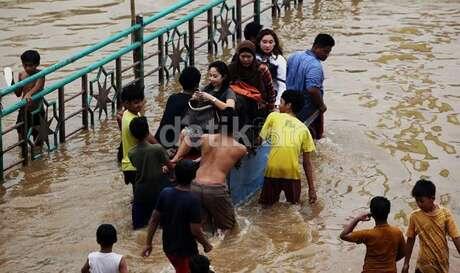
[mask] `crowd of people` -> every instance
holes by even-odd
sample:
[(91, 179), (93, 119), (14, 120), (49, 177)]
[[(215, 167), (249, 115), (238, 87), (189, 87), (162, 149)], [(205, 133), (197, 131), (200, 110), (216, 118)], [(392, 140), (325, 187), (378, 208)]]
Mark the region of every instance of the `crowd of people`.
[[(211, 62), (208, 67), (208, 83), (200, 89), (201, 73), (196, 67), (186, 67), (179, 76), (182, 92), (169, 96), (161, 120), (155, 134), (150, 133), (148, 122), (144, 114), (145, 108), (144, 87), (134, 83), (124, 87), (121, 94), (123, 110), (116, 115), (121, 133), (120, 161), (125, 183), (132, 185), (132, 229), (147, 228), (147, 236), (142, 255), (148, 257), (152, 250), (152, 241), (159, 225), (162, 229), (163, 252), (178, 273), (211, 272), (209, 260), (198, 252), (198, 242), (206, 254), (213, 249), (204, 232), (226, 234), (237, 226), (236, 218), (227, 183), (228, 174), (245, 157), (257, 152), (257, 147), (264, 143), (271, 146), (264, 174), (264, 181), (258, 202), (267, 208), (279, 201), (282, 191), (288, 203), (299, 204), (301, 197), (301, 159), (308, 186), (308, 200), (311, 205), (317, 201), (314, 172), (310, 157), (315, 150), (315, 140), (324, 137), (324, 113), (327, 109), (324, 99), (324, 74), (321, 62), (326, 60), (335, 44), (334, 38), (327, 34), (317, 34), (311, 49), (292, 53), (286, 60), (277, 33), (253, 22), (247, 25), (244, 32), (246, 40), (240, 42), (230, 64), (220, 61)], [(449, 271), (447, 236), (451, 237), (460, 254), (460, 235), (453, 216), (448, 210), (435, 203), (435, 185), (430, 181), (421, 179), (415, 185), (411, 193), (419, 208), (411, 214), (405, 240), (400, 228), (388, 225), (387, 218), (390, 211), (390, 201), (383, 196), (374, 197), (370, 203), (370, 211), (353, 219), (339, 235), (342, 240), (365, 244), (367, 249), (362, 272), (396, 272), (396, 262), (405, 257), (402, 273), (407, 273), (416, 236), (420, 241), (420, 252), (414, 272), (429, 273), (445, 273)], [(95, 235), (101, 251), (91, 252), (81, 272), (128, 272), (127, 262), (123, 256), (112, 252), (112, 246), (117, 240), (116, 230), (111, 224), (102, 224)], [(28, 127), (38, 123), (31, 114), (40, 102), (33, 102), (30, 97), (44, 87), (44, 79), (40, 79), (16, 91), (16, 95), (28, 101), (18, 118), (18, 123), (25, 120)], [(19, 81), (36, 73), (40, 58), (37, 51), (26, 51), (21, 57), (25, 69), (19, 76)], [(369, 221), (372, 217), (376, 221), (373, 229), (353, 231), (360, 221)], [(20, 137), (24, 137), (24, 132), (19, 130)]]

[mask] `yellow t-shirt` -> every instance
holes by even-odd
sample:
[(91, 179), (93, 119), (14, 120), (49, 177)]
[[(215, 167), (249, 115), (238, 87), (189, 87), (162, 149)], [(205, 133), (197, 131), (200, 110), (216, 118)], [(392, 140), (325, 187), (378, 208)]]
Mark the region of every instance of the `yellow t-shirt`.
[(301, 177), (301, 172), (299, 162), (299, 157), (301, 153), (315, 151), (315, 145), (307, 127), (299, 120), (295, 117), (285, 113), (272, 112), (267, 118), (260, 133), (260, 136), (271, 144), (271, 150), (268, 157), (268, 160), (265, 172), (265, 176), (271, 178), (278, 178), (299, 180)]
[(350, 235), (350, 241), (358, 243), (362, 243), (366, 245), (366, 254), (362, 273), (397, 273), (396, 262), (396, 258), (404, 253), (405, 243), (402, 231), (398, 228), (387, 224), (376, 226), (372, 229), (361, 230), (352, 232)]
[(127, 110), (123, 112), (121, 128), (121, 133), (123, 152), (123, 156), (121, 164), (121, 167), (122, 171), (135, 171), (136, 169), (129, 160), (128, 153), (137, 143), (137, 139), (133, 137), (129, 129), (130, 122), (138, 115), (136, 115)]
[(414, 238), (419, 235), (420, 249), (416, 267), (424, 273), (448, 273), (449, 269), (449, 251), (446, 236), (447, 234), (452, 238), (460, 237), (459, 231), (455, 223), (454, 217), (449, 210), (443, 207), (439, 207), (434, 215), (430, 215), (419, 209), (413, 212), (410, 216), (409, 226), (406, 234), (408, 238)]

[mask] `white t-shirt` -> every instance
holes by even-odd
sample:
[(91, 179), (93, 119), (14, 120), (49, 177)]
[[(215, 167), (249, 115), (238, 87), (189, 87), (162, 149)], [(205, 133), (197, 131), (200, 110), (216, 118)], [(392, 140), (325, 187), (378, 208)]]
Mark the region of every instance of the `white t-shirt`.
[[(286, 79), (287, 63), (285, 58), (281, 55), (276, 56), (274, 55), (270, 55), (268, 59), (269, 62), (277, 67), (277, 77), (276, 79), (272, 79), (274, 87), (277, 93), (275, 105), (279, 106), (281, 98), (282, 93), (286, 90)], [(258, 53), (256, 57), (259, 61), (265, 62), (268, 60), (266, 59), (264, 60), (263, 58), (267, 58), (260, 55)]]
[(107, 253), (103, 253), (98, 251), (96, 252), (92, 252), (88, 255), (88, 259), (91, 273), (119, 273), (119, 267), (121, 259), (123, 256), (119, 254), (113, 252)]

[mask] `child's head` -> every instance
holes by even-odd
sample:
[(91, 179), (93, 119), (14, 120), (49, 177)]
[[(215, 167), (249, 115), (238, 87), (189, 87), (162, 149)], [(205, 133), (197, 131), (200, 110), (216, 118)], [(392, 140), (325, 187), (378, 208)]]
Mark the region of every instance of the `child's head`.
[(117, 234), (116, 230), (114, 226), (110, 224), (101, 224), (98, 228), (96, 233), (97, 243), (102, 247), (110, 247), (115, 243), (117, 242)]
[(189, 66), (184, 69), (181, 73), (179, 77), (179, 82), (184, 90), (193, 91), (197, 90), (198, 89), (201, 77), (201, 74), (198, 69), (192, 66)]
[(190, 259), (189, 264), (190, 269), (190, 273), (209, 273), (210, 271), (209, 266), (210, 268), (210, 263), (209, 259), (205, 256), (201, 255), (195, 255)]
[(190, 185), (192, 181), (195, 177), (197, 168), (197, 164), (192, 161), (193, 160), (189, 160), (183, 159), (185, 160), (180, 160), (176, 165), (174, 171), (175, 171), (176, 183), (179, 185), (186, 186)]
[(39, 53), (35, 50), (28, 50), (23, 53), (22, 52), (21, 58), (22, 64), (24, 69), (27, 74), (31, 74), (35, 72), (40, 64), (40, 57)]
[(134, 117), (130, 123), (129, 128), (132, 135), (140, 142), (147, 138), (149, 134), (149, 128), (148, 123), (146, 117)]
[(414, 197), (419, 208), (423, 210), (424, 211), (431, 211), (434, 207), (434, 203), (436, 191), (436, 188), (433, 182), (428, 180), (423, 179), (419, 179), (421, 180), (417, 181), (413, 188), (411, 193), (413, 197)]
[(144, 96), (144, 88), (135, 83), (131, 83), (130, 85), (124, 86), (121, 95), (121, 99), (126, 109), (135, 114), (139, 113), (141, 110), (143, 106)]
[(229, 71), (227, 66), (224, 62), (220, 61), (215, 61), (210, 64), (208, 68), (208, 75), (210, 82), (213, 87), (219, 87), (228, 88), (230, 82), (229, 77)]
[(256, 42), (256, 38), (258, 34), (263, 27), (262, 25), (254, 21), (249, 23), (245, 26), (243, 33), (244, 31), (244, 36), (245, 40), (249, 40), (253, 42), (254, 43)]
[(281, 97), (281, 102), (279, 108), (280, 112), (283, 113), (291, 112), (295, 114), (296, 114), (303, 108), (304, 104), (304, 102), (303, 95), (299, 92), (292, 90), (288, 90), (284, 91)]
[(389, 213), (390, 211), (391, 205), (390, 201), (386, 198), (381, 196), (377, 196), (373, 198), (372, 197), (370, 204), (370, 209), (372, 217), (377, 221), (386, 221)]

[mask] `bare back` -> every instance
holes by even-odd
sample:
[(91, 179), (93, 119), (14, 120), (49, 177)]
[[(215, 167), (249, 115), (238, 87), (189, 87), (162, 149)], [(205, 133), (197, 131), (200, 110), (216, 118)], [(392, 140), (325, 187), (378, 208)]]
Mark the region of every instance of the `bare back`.
[(206, 134), (202, 136), (201, 154), (202, 154), (199, 170), (197, 170), (196, 181), (200, 184), (224, 184), (227, 176), (231, 169), (247, 152), (246, 147), (236, 141), (231, 137), (220, 134)]

